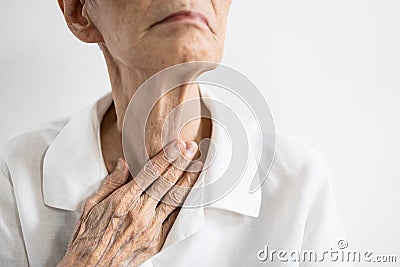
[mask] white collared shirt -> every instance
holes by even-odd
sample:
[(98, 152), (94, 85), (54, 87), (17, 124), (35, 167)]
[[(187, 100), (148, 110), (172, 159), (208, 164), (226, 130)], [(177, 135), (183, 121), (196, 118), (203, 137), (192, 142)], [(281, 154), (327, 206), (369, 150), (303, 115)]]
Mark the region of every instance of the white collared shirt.
[[(281, 133), (276, 135), (275, 159), (267, 180), (254, 194), (248, 194), (249, 180), (245, 175), (238, 185), (225, 197), (204, 207), (182, 209), (160, 253), (146, 261), (142, 266), (194, 266), (307, 266), (312, 264), (306, 260), (296, 260), (296, 252), (301, 253), (305, 250), (315, 250), (320, 261), (324, 251), (337, 248), (337, 242), (344, 238), (331, 187), (329, 173), (319, 154), (296, 138)], [(3, 148), (0, 159), (0, 266), (55, 266), (62, 258), (76, 222), (80, 216), (79, 209), (84, 200), (98, 189), (108, 173), (102, 157), (100, 141), (100, 125), (103, 115), (112, 103), (112, 96), (108, 94), (90, 106), (68, 119), (51, 123), (39, 130), (22, 134), (9, 140)], [(212, 178), (221, 163), (217, 160), (216, 166), (203, 174), (202, 182)], [(213, 124), (213, 139), (225, 140), (220, 130)], [(325, 254), (324, 263), (343, 267), (343, 262), (328, 260)], [(217, 149), (224, 150), (226, 146), (222, 143)], [(278, 254), (279, 250), (286, 251), (286, 255)], [(320, 262), (313, 266), (326, 266)]]

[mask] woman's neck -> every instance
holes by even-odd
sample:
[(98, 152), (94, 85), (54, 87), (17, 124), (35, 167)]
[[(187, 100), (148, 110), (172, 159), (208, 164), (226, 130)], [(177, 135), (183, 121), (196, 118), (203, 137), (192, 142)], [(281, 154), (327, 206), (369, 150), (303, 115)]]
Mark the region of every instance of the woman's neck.
[[(186, 112), (190, 111), (192, 117), (202, 117), (207, 111), (200, 100), (200, 92), (197, 84), (186, 84), (173, 89), (163, 96), (157, 103), (152, 110), (146, 122), (146, 130), (145, 134), (146, 146), (149, 157), (151, 157), (158, 153), (162, 148), (162, 135), (167, 136), (167, 139), (174, 139), (179, 138), (185, 141), (195, 141), (198, 143), (204, 138), (210, 138), (211, 134), (211, 122), (207, 119), (196, 119), (191, 121), (184, 125), (180, 120)], [(123, 157), (122, 142), (122, 123), (130, 100), (136, 91), (146, 79), (157, 72), (154, 70), (142, 70), (125, 67), (121, 64), (117, 63), (109, 56), (105, 53), (112, 89), (112, 93), (114, 101), (103, 117), (100, 133), (102, 150), (104, 161), (109, 172), (114, 168), (115, 164), (119, 157)], [(190, 100), (190, 107), (181, 109), (174, 110), (174, 117), (170, 123), (165, 124), (169, 114), (177, 107), (181, 104)], [(176, 132), (180, 132), (178, 136), (174, 136)]]

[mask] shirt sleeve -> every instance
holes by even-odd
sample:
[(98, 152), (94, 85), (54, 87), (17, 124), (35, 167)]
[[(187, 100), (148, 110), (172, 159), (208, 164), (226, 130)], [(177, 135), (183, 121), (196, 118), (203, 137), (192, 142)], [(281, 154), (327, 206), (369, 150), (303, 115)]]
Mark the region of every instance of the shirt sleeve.
[(28, 262), (25, 249), (23, 236), (16, 203), (12, 183), (7, 169), (4, 163), (0, 161), (0, 235), (0, 266), (7, 266), (11, 267), (16, 266), (28, 266)]
[[(317, 157), (314, 168), (310, 170), (313, 180), (315, 186), (309, 206), (302, 245), (302, 253), (307, 257), (312, 259), (301, 262), (300, 267), (317, 266), (353, 266), (352, 261), (347, 259), (348, 242), (345, 236), (332, 185), (330, 173), (326, 164), (321, 157)], [(312, 252), (316, 252), (317, 258), (315, 261), (313, 258)]]

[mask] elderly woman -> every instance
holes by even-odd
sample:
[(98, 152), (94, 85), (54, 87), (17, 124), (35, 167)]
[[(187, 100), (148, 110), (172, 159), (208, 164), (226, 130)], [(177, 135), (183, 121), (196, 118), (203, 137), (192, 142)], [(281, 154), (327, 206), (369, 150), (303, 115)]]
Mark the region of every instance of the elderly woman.
[[(105, 58), (113, 92), (69, 119), (54, 122), (40, 130), (26, 133), (13, 138), (4, 147), (0, 161), (0, 266), (268, 266), (303, 266), (316, 261), (329, 263), (328, 256), (322, 252), (333, 250), (341, 237), (341, 230), (325, 165), (314, 151), (294, 138), (280, 134), (276, 137), (276, 157), (267, 181), (254, 195), (240, 187), (208, 206), (192, 208), (181, 207), (193, 185), (198, 181), (199, 172), (187, 170), (189, 163), (198, 153), (199, 140), (211, 137), (217, 129), (209, 118), (196, 119), (184, 126), (176, 140), (163, 147), (159, 136), (167, 116), (175, 107), (188, 100), (201, 98), (202, 93), (197, 85), (181, 85), (162, 97), (152, 111), (147, 121), (146, 142), (152, 165), (145, 164), (142, 170), (133, 175), (128, 168), (122, 148), (122, 134), (123, 122), (129, 102), (136, 91), (149, 77), (170, 66), (183, 62), (200, 61), (220, 62), (224, 49), (224, 39), (231, 0), (164, 1), (156, 0), (57, 0), (70, 30), (82, 42), (99, 44)], [(193, 109), (200, 111), (205, 109), (198, 100)], [(301, 253), (305, 250), (316, 252), (304, 258)], [(224, 157), (223, 146), (218, 156)]]

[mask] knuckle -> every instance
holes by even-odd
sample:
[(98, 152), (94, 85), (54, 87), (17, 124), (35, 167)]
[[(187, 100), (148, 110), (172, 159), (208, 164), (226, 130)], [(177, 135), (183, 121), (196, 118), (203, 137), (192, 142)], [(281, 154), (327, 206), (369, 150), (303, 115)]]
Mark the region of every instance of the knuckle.
[(196, 182), (198, 177), (198, 173), (192, 172), (185, 174), (185, 178), (182, 184), (183, 187), (189, 187), (193, 186), (195, 182)]
[(110, 205), (115, 206), (113, 207), (118, 207), (121, 201), (119, 200), (121, 200), (121, 196), (118, 194), (113, 194), (110, 201)]
[(169, 164), (168, 160), (163, 156), (161, 157), (157, 157), (150, 160), (151, 163), (156, 174), (160, 174), (160, 171), (168, 164)]
[(184, 198), (185, 194), (184, 194), (183, 190), (177, 189), (179, 188), (174, 188), (174, 189), (169, 191), (167, 195), (167, 204), (170, 205), (174, 206), (178, 206), (182, 205)]
[(188, 176), (189, 183), (190, 182), (196, 181), (199, 176), (200, 173), (198, 172), (192, 172), (188, 174), (189, 178)]
[(121, 217), (125, 216), (127, 208), (127, 204), (123, 197), (119, 194), (117, 195), (116, 195), (110, 200), (109, 205), (114, 208), (114, 213), (116, 217)]
[(166, 205), (161, 205), (155, 210), (154, 219), (155, 223), (157, 223), (161, 222), (161, 219), (165, 213), (165, 209), (164, 206)]
[(143, 172), (141, 174), (134, 178), (135, 185), (137, 185), (134, 188), (130, 186), (129, 192), (133, 194), (138, 189), (142, 191), (146, 190), (146, 189), (154, 180), (155, 179), (148, 175)]
[(122, 172), (121, 171), (118, 171), (111, 173), (106, 181), (113, 183), (120, 181), (122, 176)]
[(122, 217), (115, 216), (115, 215), (114, 213), (110, 220), (109, 226), (111, 231), (114, 232), (118, 230), (119, 230), (119, 228), (123, 221), (124, 220), (120, 218)]
[(109, 174), (106, 178), (104, 182), (104, 184), (106, 184), (110, 182), (115, 179), (114, 176), (115, 178), (115, 173), (114, 172), (110, 174)]
[(157, 168), (161, 165), (157, 162), (159, 161), (153, 161), (151, 160), (147, 162), (146, 163), (143, 168), (143, 173), (146, 178), (152, 179), (158, 176)]
[(131, 182), (125, 185), (124, 186), (121, 194), (126, 195), (128, 194), (132, 197), (130, 198), (135, 198), (140, 195), (143, 187), (144, 186), (138, 183), (140, 182), (136, 179), (133, 179)]
[(85, 202), (83, 206), (82, 214), (86, 214), (97, 204), (93, 196), (89, 198), (85, 201)]
[(103, 186), (107, 188), (108, 189), (112, 189), (120, 186), (121, 184), (121, 174), (111, 173), (105, 181)]
[(166, 203), (163, 203), (157, 208), (156, 213), (156, 219), (158, 223), (162, 223), (168, 215), (173, 208), (172, 206)]
[(171, 166), (161, 178), (170, 185), (176, 181), (179, 177), (179, 173), (180, 171), (177, 167), (173, 166)]
[(190, 160), (184, 157), (180, 157), (178, 160), (173, 163), (173, 166), (177, 169), (183, 171), (186, 169), (190, 162)]
[(147, 199), (150, 199), (159, 200), (160, 196), (161, 196), (163, 191), (165, 191), (166, 186), (164, 185), (166, 184), (162, 184), (159, 182), (155, 185), (146, 190), (146, 194), (145, 194)]
[(138, 219), (138, 215), (140, 211), (140, 208), (142, 204), (142, 201), (139, 199), (130, 204), (129, 207), (123, 207), (128, 211), (126, 213), (129, 218), (133, 221), (139, 220)]

